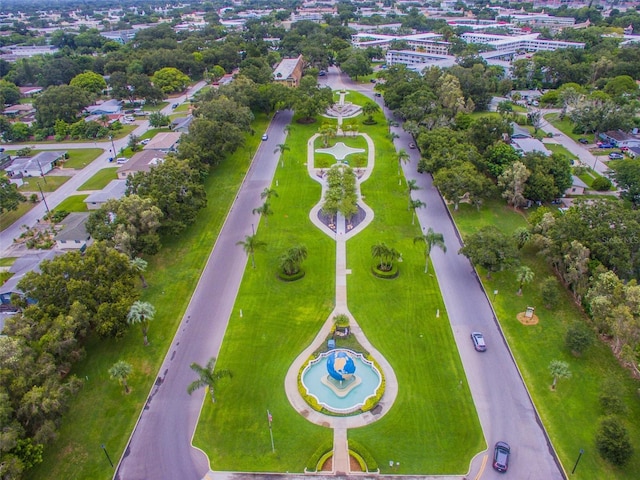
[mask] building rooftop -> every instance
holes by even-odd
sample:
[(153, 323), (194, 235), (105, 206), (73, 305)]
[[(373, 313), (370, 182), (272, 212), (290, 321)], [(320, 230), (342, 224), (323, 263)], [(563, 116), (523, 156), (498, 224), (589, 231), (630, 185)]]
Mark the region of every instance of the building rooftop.
[(169, 150), (173, 148), (178, 142), (182, 134), (183, 133), (177, 132), (163, 132), (157, 134), (148, 144), (144, 146), (144, 150)]
[(126, 181), (122, 180), (112, 180), (105, 188), (90, 195), (83, 201), (88, 204), (95, 203), (103, 203), (111, 199), (118, 199), (123, 197), (125, 193), (126, 189)]
[(291, 77), (296, 67), (301, 60), (301, 56), (295, 58), (284, 58), (276, 68), (273, 75), (275, 79), (279, 79), (283, 80)]
[(72, 212), (59, 224), (64, 228), (55, 236), (55, 241), (65, 241), (83, 239), (87, 239), (89, 235), (86, 229), (86, 223), (90, 214), (87, 212)]

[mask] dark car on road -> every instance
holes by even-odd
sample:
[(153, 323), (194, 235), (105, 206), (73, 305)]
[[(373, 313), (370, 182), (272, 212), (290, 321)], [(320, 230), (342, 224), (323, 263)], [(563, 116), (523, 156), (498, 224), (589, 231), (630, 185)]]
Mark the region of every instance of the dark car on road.
[(505, 442), (500, 441), (495, 444), (494, 455), (493, 468), (499, 472), (503, 473), (507, 471), (508, 467), (510, 451), (510, 446)]
[(483, 334), (479, 332), (472, 332), (471, 334), (471, 338), (473, 342), (475, 350), (481, 352), (482, 352), (486, 351), (486, 344), (484, 340)]
[(587, 144), (589, 143), (588, 139), (584, 138), (580, 138), (579, 137), (578, 142), (582, 144)]

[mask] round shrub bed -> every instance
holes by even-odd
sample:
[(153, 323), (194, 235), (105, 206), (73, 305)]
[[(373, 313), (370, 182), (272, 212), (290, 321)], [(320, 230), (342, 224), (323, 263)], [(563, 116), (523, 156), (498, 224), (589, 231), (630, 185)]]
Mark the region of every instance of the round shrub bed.
[(372, 266), (372, 272), (376, 277), (386, 279), (394, 279), (399, 275), (399, 271), (398, 266), (394, 264), (391, 269), (387, 271), (385, 270), (381, 270), (378, 265)]
[(361, 122), (365, 125), (374, 125), (378, 123), (376, 120), (371, 119), (366, 119)]
[(290, 282), (298, 280), (304, 277), (306, 272), (302, 269), (296, 273), (291, 275), (287, 275), (284, 271), (278, 271), (278, 278), (283, 281)]

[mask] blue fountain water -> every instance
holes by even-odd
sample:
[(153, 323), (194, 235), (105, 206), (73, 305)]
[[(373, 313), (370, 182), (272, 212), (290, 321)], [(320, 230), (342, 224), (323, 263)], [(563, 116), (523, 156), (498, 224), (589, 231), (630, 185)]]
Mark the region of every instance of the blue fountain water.
[[(344, 395), (336, 395), (335, 389), (326, 385), (329, 375), (327, 369), (327, 356), (336, 354), (336, 350), (322, 354), (316, 359), (309, 363), (303, 372), (301, 378), (307, 393), (315, 397), (320, 404), (328, 410), (337, 413), (349, 413), (359, 409), (369, 397), (374, 396), (381, 384), (381, 376), (376, 367), (360, 354), (344, 349), (338, 349), (338, 352), (347, 352), (355, 364), (355, 374), (360, 383)], [(328, 379), (334, 382), (336, 380)]]

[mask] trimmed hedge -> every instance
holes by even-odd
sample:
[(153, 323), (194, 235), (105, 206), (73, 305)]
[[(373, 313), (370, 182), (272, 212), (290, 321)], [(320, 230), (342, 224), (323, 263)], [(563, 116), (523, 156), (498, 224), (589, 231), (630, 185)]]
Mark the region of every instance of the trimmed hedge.
[(284, 271), (280, 270), (279, 270), (277, 275), (279, 279), (288, 282), (290, 282), (298, 280), (304, 277), (305, 276), (305, 272), (302, 268), (296, 273), (291, 275), (287, 275)]
[(387, 271), (381, 270), (378, 265), (372, 266), (372, 271), (373, 275), (379, 278), (388, 279), (395, 279), (399, 274), (399, 270), (397, 265), (393, 263), (391, 270)]
[(349, 450), (358, 461), (363, 460), (361, 464), (363, 471), (370, 472), (378, 471), (379, 467), (376, 461), (366, 447), (365, 447), (359, 442), (355, 440), (349, 440)]
[(328, 453), (332, 455), (333, 451), (333, 441), (332, 439), (322, 444), (321, 444), (308, 461), (305, 470), (311, 472), (316, 472), (318, 468), (319, 463)]

